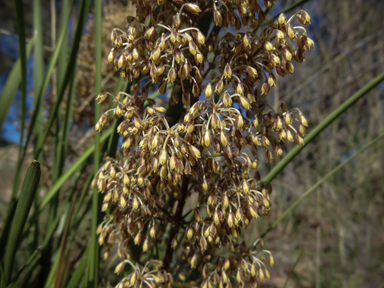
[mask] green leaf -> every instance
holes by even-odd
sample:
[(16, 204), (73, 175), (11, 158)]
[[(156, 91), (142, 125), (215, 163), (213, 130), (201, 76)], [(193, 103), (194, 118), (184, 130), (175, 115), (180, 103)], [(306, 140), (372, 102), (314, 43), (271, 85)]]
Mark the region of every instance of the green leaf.
[(33, 201), (38, 187), (41, 175), (40, 164), (34, 160), (29, 166), (27, 171), (17, 206), (16, 208), (14, 220), (13, 220), (9, 238), (7, 243), (7, 247), (5, 257), (5, 281), (10, 282), (12, 277), (13, 265), (15, 257), (16, 251), (20, 243), (23, 230), (25, 224)]

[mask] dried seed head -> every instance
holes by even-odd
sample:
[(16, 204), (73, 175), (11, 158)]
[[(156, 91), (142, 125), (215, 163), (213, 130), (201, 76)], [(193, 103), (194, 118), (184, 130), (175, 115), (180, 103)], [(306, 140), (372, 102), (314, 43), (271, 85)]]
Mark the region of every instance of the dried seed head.
[(216, 26), (220, 26), (221, 27), (223, 22), (223, 18), (219, 11), (215, 9), (213, 13), (214, 21), (214, 22)]
[(186, 3), (188, 4), (185, 4), (184, 8), (188, 11), (195, 15), (197, 15), (201, 12), (202, 12), (197, 4), (190, 3)]
[(232, 72), (231, 68), (228, 63), (227, 63), (224, 69), (224, 77), (225, 79), (230, 80), (232, 76)]

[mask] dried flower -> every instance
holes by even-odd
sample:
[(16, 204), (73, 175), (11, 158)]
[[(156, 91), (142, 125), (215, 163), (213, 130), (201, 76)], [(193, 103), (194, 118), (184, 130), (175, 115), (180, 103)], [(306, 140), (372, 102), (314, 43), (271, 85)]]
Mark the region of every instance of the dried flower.
[[(259, 26), (265, 17), (262, 9), (255, 1), (248, 3), (214, 2), (185, 3), (181, 0), (173, 1), (150, 1), (136, 0), (136, 18), (129, 18), (128, 27), (123, 30), (116, 28), (111, 33), (112, 48), (108, 58), (121, 73), (122, 77), (132, 82), (131, 93), (120, 93), (117, 97), (105, 93), (98, 96), (98, 102), (104, 102), (108, 96), (115, 98), (116, 107), (106, 112), (96, 124), (96, 130), (101, 131), (107, 124), (107, 115), (112, 114), (123, 121), (117, 130), (122, 139), (123, 157), (116, 159), (108, 158), (97, 174), (97, 186), (104, 195), (103, 212), (113, 206), (113, 212), (106, 216), (100, 227), (100, 244), (105, 246), (118, 245), (119, 256), (125, 259), (115, 269), (120, 274), (127, 262), (133, 268), (133, 272), (121, 280), (118, 286), (145, 285), (149, 287), (171, 286), (173, 281), (170, 266), (173, 250), (180, 250), (181, 258), (179, 264), (202, 270), (202, 278), (195, 281), (202, 287), (229, 285), (233, 278), (242, 288), (247, 281), (253, 285), (260, 279), (269, 278), (269, 273), (261, 259), (267, 255), (270, 266), (274, 262), (270, 251), (257, 249), (264, 242), (258, 241), (250, 249), (238, 240), (243, 229), (250, 225), (252, 219), (268, 214), (271, 208), (270, 187), (260, 188), (260, 174), (251, 175), (251, 168), (257, 169), (259, 165), (259, 154), (264, 152), (267, 163), (273, 161), (273, 153), (279, 156), (283, 153), (281, 141), (295, 141), (300, 145), (305, 144), (299, 134), (304, 135), (308, 123), (299, 109), (289, 109), (283, 102), (280, 111), (273, 111), (267, 103), (269, 91), (278, 83), (276, 77), (293, 73), (293, 59), (302, 63), (306, 51), (314, 48), (313, 42), (307, 35), (304, 27), (290, 25), (295, 17), (287, 18), (283, 13), (257, 36), (253, 33), (241, 32), (234, 35), (228, 32), (219, 38), (213, 33), (209, 36), (203, 34), (203, 27), (197, 26), (204, 14), (213, 13), (213, 20), (216, 26), (243, 28)], [(148, 260), (143, 267), (130, 261), (129, 246), (134, 244), (142, 246)], [(161, 95), (171, 90), (168, 110), (149, 97), (148, 93), (155, 84)], [(166, 234), (167, 238), (164, 262), (148, 258), (155, 247)], [(198, 204), (190, 209), (192, 213), (182, 214), (184, 205), (191, 195), (198, 195)], [(310, 24), (309, 15), (303, 10), (294, 15), (304, 25)], [(225, 259), (218, 257), (216, 251), (225, 246), (229, 247), (230, 252)], [(179, 113), (175, 121), (167, 117), (178, 101)], [(183, 282), (189, 271), (175, 271)], [(275, 1), (265, 0), (265, 7), (270, 7)], [(153, 27), (147, 27), (144, 23), (150, 18)], [(298, 129), (293, 126), (294, 116), (299, 124)], [(248, 147), (253, 154), (248, 155), (243, 151)], [(149, 271), (148, 265), (155, 266), (155, 270)], [(176, 212), (173, 208), (175, 198), (177, 202)]]

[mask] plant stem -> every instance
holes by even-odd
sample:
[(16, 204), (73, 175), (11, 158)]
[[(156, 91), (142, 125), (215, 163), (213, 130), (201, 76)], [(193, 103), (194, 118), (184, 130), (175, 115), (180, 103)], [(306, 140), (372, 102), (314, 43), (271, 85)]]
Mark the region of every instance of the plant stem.
[(384, 80), (384, 72), (376, 77), (359, 90), (335, 110), (328, 116), (309, 133), (304, 139), (304, 146), (297, 146), (290, 151), (262, 180), (263, 183), (269, 183), (290, 163), (296, 155), (297, 155), (318, 135), (336, 119), (357, 101)]
[(184, 176), (180, 194), (178, 196), (178, 204), (176, 210), (176, 212), (173, 218), (173, 221), (174, 225), (171, 229), (170, 236), (168, 242), (166, 251), (163, 262), (163, 269), (168, 270), (172, 259), (173, 250), (172, 245), (172, 241), (179, 231), (180, 225), (178, 222), (182, 219), (182, 212), (184, 207), (190, 179), (189, 176)]

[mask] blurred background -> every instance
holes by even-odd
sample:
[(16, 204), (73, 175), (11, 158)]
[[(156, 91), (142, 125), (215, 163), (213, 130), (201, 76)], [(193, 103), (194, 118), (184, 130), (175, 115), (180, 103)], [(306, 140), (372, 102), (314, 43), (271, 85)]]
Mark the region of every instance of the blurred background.
[[(274, 254), (275, 265), (271, 272), (272, 279), (260, 287), (384, 287), (384, 149), (380, 141), (329, 178), (265, 236), (266, 248)], [(277, 107), (282, 99), (291, 107), (298, 107), (307, 118), (310, 131), (353, 94), (378, 75), (384, 71), (384, 41), (382, 29), (384, 25), (384, 0), (341, 0), (337, 1), (315, 0), (300, 1), (288, 0), (277, 2), (266, 18), (272, 17), (296, 2), (303, 2), (287, 15), (304, 8), (311, 16), (311, 25), (307, 28), (308, 34), (315, 42), (316, 49), (306, 54), (306, 62), (295, 67), (295, 73), (278, 80), (276, 88), (272, 89), (271, 103)], [(335, 167), (371, 141), (384, 133), (384, 83), (382, 82), (358, 101), (327, 128), (291, 162), (273, 182), (272, 205), (271, 214), (255, 222), (245, 233), (245, 239), (251, 241), (259, 236), (306, 191)], [(76, 63), (76, 70), (62, 96), (63, 100), (59, 108), (59, 120), (53, 126), (42, 151), (42, 186), (38, 196), (42, 199), (61, 175), (88, 147), (94, 138), (94, 100), (95, 96), (94, 35), (92, 9), (85, 22)], [(50, 241), (51, 252), (61, 245), (65, 223), (57, 209), (66, 203), (76, 202), (74, 225), (77, 232), (69, 241), (70, 252), (66, 258), (67, 268), (77, 268), (90, 236), (91, 200), (85, 188), (89, 183), (92, 161), (91, 157), (73, 174), (56, 195), (56, 204), (39, 219), (40, 231), (34, 230), (23, 243), (16, 266), (20, 268), (47, 232), (45, 228), (54, 219), (61, 219)], [(76, 1), (67, 23), (61, 17), (66, 1), (41, 1), (40, 7), (43, 36), (41, 59), (33, 51), (28, 53), (27, 78), (26, 124), (31, 120), (37, 88), (35, 61), (39, 61), (42, 70), (46, 69), (62, 28), (67, 24), (68, 32), (64, 40), (68, 47), (61, 50), (57, 65), (65, 65), (74, 36), (81, 4)], [(14, 89), (14, 96), (0, 132), (0, 228), (5, 218), (12, 191), (17, 162), (20, 122), (21, 91)], [(112, 27), (125, 27), (126, 16), (134, 14), (134, 8), (125, 2), (103, 1), (102, 38), (102, 91), (122, 90), (122, 83), (111, 65), (106, 60), (110, 47), (109, 35)], [(19, 56), (18, 39), (16, 29), (16, 15), (13, 1), (0, 1), (0, 94)], [(42, 124), (46, 123), (55, 103), (64, 76), (59, 66), (53, 72), (42, 101)], [(26, 36), (29, 41), (34, 41), (35, 19), (33, 1), (24, 1)], [(55, 133), (67, 135), (68, 139), (65, 156), (59, 168), (55, 169), (59, 144)], [(109, 275), (114, 259), (102, 262), (102, 275)], [(32, 137), (31, 146), (26, 152), (25, 163), (33, 159), (32, 144), (36, 139)], [(275, 158), (273, 165), (262, 165), (262, 177), (280, 160)], [(295, 145), (285, 144), (283, 158)], [(41, 271), (31, 275), (37, 278), (47, 272)], [(60, 211), (66, 216), (70, 206)], [(68, 122), (68, 110), (71, 116)]]

